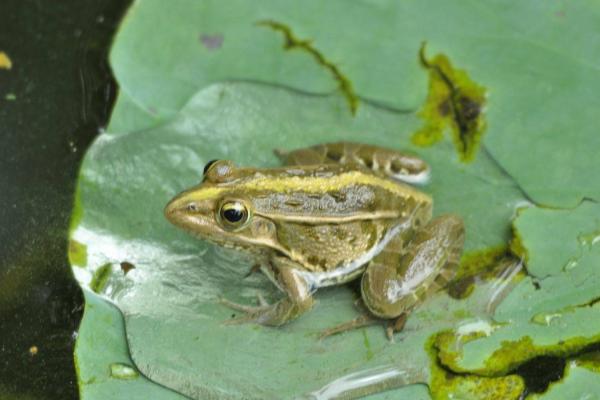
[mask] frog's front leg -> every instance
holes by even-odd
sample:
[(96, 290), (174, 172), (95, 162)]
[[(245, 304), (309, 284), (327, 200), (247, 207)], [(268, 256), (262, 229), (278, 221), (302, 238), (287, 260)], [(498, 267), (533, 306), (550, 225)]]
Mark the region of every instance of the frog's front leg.
[(371, 313), (381, 318), (403, 321), (411, 310), (434, 292), (444, 287), (455, 274), (460, 258), (464, 242), (464, 227), (461, 219), (452, 215), (445, 215), (434, 219), (417, 231), (408, 244), (401, 244), (402, 237), (398, 234), (398, 240), (391, 241), (383, 251), (370, 262), (362, 278), (361, 287), (363, 301)]
[(430, 170), (428, 165), (422, 160), (414, 155), (378, 146), (351, 142), (337, 142), (317, 145), (310, 147), (289, 151), (275, 150), (276, 155), (287, 165), (305, 165), (328, 164), (352, 164), (366, 168), (378, 175), (410, 183), (425, 183), (428, 179)]
[(296, 318), (313, 307), (314, 300), (309, 289), (309, 285), (291, 262), (284, 259), (274, 259), (269, 267), (272, 273), (272, 277), (276, 282), (277, 286), (285, 293), (285, 297), (272, 305), (268, 305), (263, 300), (262, 304), (256, 307), (241, 305), (224, 300), (220, 302), (229, 307), (247, 313), (243, 316), (227, 322), (230, 323), (239, 323), (252, 322), (272, 326), (279, 326)]

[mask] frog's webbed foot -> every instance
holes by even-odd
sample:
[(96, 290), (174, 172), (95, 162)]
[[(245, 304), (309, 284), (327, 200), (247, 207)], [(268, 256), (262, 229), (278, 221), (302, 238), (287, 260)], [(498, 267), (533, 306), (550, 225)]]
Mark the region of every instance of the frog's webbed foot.
[(403, 330), (408, 314), (403, 314), (395, 319), (387, 320), (383, 319), (367, 314), (363, 314), (354, 319), (327, 329), (321, 332), (319, 339), (323, 339), (337, 334), (377, 324), (381, 324), (385, 331), (386, 336), (390, 342), (394, 343), (394, 334)]
[(408, 313), (404, 313), (396, 318), (391, 320), (387, 320), (387, 323), (385, 327), (386, 336), (390, 342), (394, 342), (394, 333), (402, 331), (406, 323), (408, 317)]
[(259, 272), (261, 269), (261, 264), (257, 264), (254, 264), (250, 269), (243, 277), (244, 280), (255, 273)]
[(245, 313), (245, 315), (227, 321), (226, 324), (255, 323), (272, 326), (279, 326), (298, 317), (305, 312), (312, 308), (314, 301), (308, 289), (308, 285), (294, 269), (281, 264), (277, 269), (277, 280), (280, 287), (286, 295), (285, 297), (270, 306), (259, 294), (258, 299), (259, 306), (251, 306), (235, 303), (225, 299), (221, 299), (220, 303), (230, 308)]
[(377, 323), (381, 320), (366, 314), (364, 314), (357, 317), (352, 320), (348, 321), (324, 330), (320, 333), (319, 338), (321, 340), (330, 336), (349, 331), (372, 325)]
[(261, 315), (269, 310), (272, 306), (268, 304), (261, 294), (257, 294), (257, 298), (258, 306), (251, 306), (233, 302), (224, 298), (220, 298), (219, 303), (236, 311), (244, 313), (244, 315), (233, 318), (224, 322), (225, 325), (230, 325), (247, 323), (258, 322)]

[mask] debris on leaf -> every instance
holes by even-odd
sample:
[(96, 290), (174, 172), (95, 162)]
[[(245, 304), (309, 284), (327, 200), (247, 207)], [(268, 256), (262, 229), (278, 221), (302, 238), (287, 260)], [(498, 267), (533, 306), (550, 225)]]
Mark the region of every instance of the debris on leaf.
[(446, 129), (450, 129), (455, 146), (461, 161), (466, 162), (473, 160), (480, 143), (481, 137), (486, 128), (486, 122), (484, 118), (484, 110), (486, 93), (484, 87), (471, 80), (465, 71), (453, 67), (449, 59), (442, 53), (429, 60), (425, 54), (425, 44), (423, 44), (419, 52), (420, 63), (429, 71), (429, 86), (428, 95), (425, 103), (418, 114), (424, 121), (424, 125), (413, 135), (412, 140), (414, 144), (421, 146), (429, 146), (441, 140)]
[(307, 52), (321, 65), (331, 72), (333, 77), (338, 83), (339, 89), (347, 100), (351, 113), (355, 115), (358, 107), (359, 101), (358, 95), (354, 91), (351, 81), (345, 76), (341, 72), (337, 66), (331, 61), (325, 58), (324, 55), (315, 48), (310, 40), (305, 40), (296, 38), (289, 27), (279, 22), (268, 20), (264, 21), (260, 21), (256, 24), (260, 26), (265, 26), (283, 34), (285, 41), (284, 47), (286, 50), (299, 49)]

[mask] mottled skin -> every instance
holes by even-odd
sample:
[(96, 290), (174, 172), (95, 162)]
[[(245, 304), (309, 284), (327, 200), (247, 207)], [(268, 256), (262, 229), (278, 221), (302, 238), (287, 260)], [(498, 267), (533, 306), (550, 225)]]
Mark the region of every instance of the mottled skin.
[(314, 305), (313, 294), (318, 288), (347, 282), (362, 275), (361, 289), (363, 301), (370, 313), (379, 318), (404, 320), (407, 314), (430, 294), (445, 286), (454, 274), (463, 247), (464, 233), (462, 221), (457, 216), (447, 215), (432, 219), (432, 201), (429, 196), (400, 181), (416, 182), (425, 180), (429, 171), (427, 165), (417, 158), (391, 150), (373, 146), (350, 143), (333, 143), (278, 154), (287, 167), (265, 169), (237, 168), (229, 161), (218, 161), (207, 164), (202, 183), (174, 197), (165, 210), (166, 217), (173, 223), (199, 237), (224, 246), (242, 249), (254, 255), (262, 270), (285, 295), (274, 305), (262, 304), (257, 307), (239, 305), (225, 301), (227, 305), (247, 313), (241, 320), (277, 326), (292, 320), (310, 309)]

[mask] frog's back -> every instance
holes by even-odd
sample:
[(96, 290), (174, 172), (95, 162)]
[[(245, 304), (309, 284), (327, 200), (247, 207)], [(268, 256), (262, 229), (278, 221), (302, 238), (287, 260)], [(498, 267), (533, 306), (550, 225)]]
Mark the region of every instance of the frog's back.
[(393, 219), (403, 218), (412, 210), (422, 207), (431, 209), (431, 198), (409, 185), (378, 176), (365, 169), (360, 169), (339, 165), (323, 165), (317, 166), (292, 167), (256, 170), (236, 182), (232, 195), (248, 197), (252, 201), (255, 213), (280, 221), (295, 221), (307, 224), (339, 223), (346, 221)]

